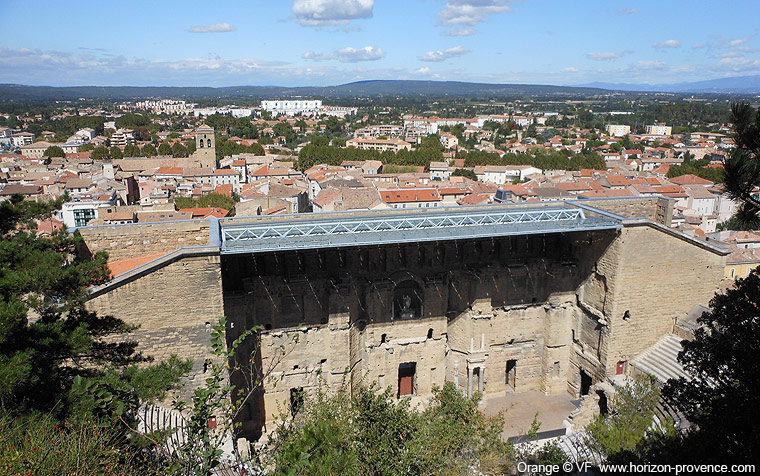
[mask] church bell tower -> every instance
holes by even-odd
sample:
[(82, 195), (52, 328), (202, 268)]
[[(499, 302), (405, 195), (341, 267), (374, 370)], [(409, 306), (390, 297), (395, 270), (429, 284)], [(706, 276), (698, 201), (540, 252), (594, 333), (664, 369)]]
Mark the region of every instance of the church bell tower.
[(214, 129), (207, 125), (204, 124), (197, 129), (195, 134), (196, 142), (196, 150), (194, 154), (196, 161), (199, 162), (201, 168), (207, 168), (216, 169), (216, 155)]

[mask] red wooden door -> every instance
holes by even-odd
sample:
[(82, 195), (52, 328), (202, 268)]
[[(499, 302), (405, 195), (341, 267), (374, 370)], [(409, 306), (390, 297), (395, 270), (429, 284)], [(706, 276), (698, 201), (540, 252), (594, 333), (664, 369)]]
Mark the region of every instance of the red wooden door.
[(624, 373), (625, 371), (626, 362), (624, 361), (619, 361), (617, 364), (616, 371), (616, 375), (620, 375)]
[(399, 370), (399, 396), (409, 395), (413, 395), (413, 384), (415, 368), (411, 366), (410, 367), (402, 366)]

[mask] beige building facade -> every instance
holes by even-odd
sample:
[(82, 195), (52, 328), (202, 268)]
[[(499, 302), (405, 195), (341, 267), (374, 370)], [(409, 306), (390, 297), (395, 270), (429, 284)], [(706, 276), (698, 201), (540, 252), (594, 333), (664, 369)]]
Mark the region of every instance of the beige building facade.
[(216, 168), (216, 159), (215, 138), (214, 129), (205, 124), (197, 129), (195, 134), (196, 144), (196, 150), (194, 153), (194, 159), (199, 163), (201, 168), (214, 169)]
[[(388, 388), (400, 398), (424, 405), (431, 399), (433, 387), (450, 381), (467, 396), (480, 392), (488, 397), (531, 391), (581, 396), (608, 376), (627, 372), (627, 363), (672, 330), (675, 317), (686, 314), (697, 303), (707, 303), (718, 287), (725, 265), (726, 251), (675, 232), (666, 226), (672, 215), (672, 203), (659, 199), (596, 201), (596, 205), (615, 213), (646, 218), (620, 219), (618, 228), (514, 234), (507, 236), (292, 250), (219, 254), (213, 239), (204, 247), (168, 252), (165, 265), (159, 259), (97, 290), (89, 307), (141, 325), (136, 335), (141, 347), (192, 356), (196, 360), (188, 387), (202, 382), (204, 350), (208, 345), (209, 329), (222, 314), (228, 318), (227, 338), (230, 343), (251, 326), (261, 326), (260, 339), (248, 338), (235, 356), (242, 366), (267, 370), (261, 389), (245, 404), (240, 435), (254, 440), (302, 390), (310, 394), (321, 388), (337, 389), (342, 385), (376, 384), (380, 389)], [(107, 239), (98, 238), (102, 231), (83, 229), (84, 241), (118, 250), (143, 232), (120, 237), (130, 226), (113, 227)], [(162, 233), (169, 233), (170, 226), (163, 223)]]

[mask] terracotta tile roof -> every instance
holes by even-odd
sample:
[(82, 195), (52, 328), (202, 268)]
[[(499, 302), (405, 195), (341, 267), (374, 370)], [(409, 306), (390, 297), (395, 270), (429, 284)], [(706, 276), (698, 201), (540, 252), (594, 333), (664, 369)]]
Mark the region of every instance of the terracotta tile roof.
[(183, 175), (183, 168), (179, 167), (161, 166), (154, 172), (154, 175)]
[(676, 177), (670, 178), (669, 181), (674, 184), (681, 185), (713, 185), (714, 183), (710, 181), (697, 176), (692, 174), (687, 174)]
[(437, 189), (420, 189), (414, 188), (412, 189), (406, 189), (384, 190), (380, 192), (381, 199), (387, 203), (421, 202), (440, 201), (440, 195)]
[(606, 189), (604, 190), (592, 190), (584, 192), (579, 195), (580, 197), (589, 198), (609, 198), (626, 197), (635, 196), (634, 193), (627, 189)]
[(287, 212), (287, 208), (284, 204), (279, 206), (273, 207), (262, 211), (262, 215), (267, 215), (286, 214)]
[(200, 219), (207, 218), (211, 216), (219, 218), (225, 217), (229, 214), (228, 210), (217, 207), (207, 207), (203, 208), (189, 208), (177, 210), (181, 213), (191, 213), (193, 219)]
[(214, 171), (214, 175), (219, 176), (226, 176), (230, 175), (235, 176), (239, 176), (239, 172), (233, 169), (219, 169)]
[(330, 188), (321, 191), (317, 197), (313, 201), (313, 203), (321, 207), (323, 207), (332, 201), (341, 194), (341, 190)]
[(233, 196), (233, 185), (231, 184), (225, 184), (227, 185), (222, 185), (218, 186), (214, 189), (214, 193), (215, 193), (231, 197)]
[(460, 205), (475, 205), (480, 204), (487, 203), (491, 200), (492, 196), (491, 194), (483, 193), (474, 193), (461, 198), (456, 202)]
[(166, 252), (160, 252), (126, 259), (109, 261), (107, 265), (110, 270), (113, 277), (117, 276), (140, 266), (166, 254)]

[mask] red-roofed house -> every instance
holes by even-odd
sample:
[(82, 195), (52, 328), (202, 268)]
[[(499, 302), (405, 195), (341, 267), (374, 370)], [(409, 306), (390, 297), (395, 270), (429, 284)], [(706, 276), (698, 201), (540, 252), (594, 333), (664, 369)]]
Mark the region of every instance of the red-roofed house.
[(440, 206), (441, 198), (439, 191), (433, 188), (412, 188), (410, 189), (393, 189), (380, 191), (380, 198), (386, 203), (393, 208), (428, 208)]
[(698, 185), (711, 186), (715, 184), (710, 181), (692, 174), (687, 174), (668, 179), (671, 183), (679, 185)]

